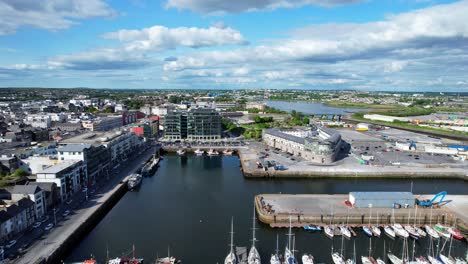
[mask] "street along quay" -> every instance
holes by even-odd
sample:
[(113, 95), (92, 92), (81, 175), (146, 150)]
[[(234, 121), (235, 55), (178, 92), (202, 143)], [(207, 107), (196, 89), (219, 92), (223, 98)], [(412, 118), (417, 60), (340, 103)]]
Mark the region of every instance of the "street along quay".
[(120, 166), (118, 171), (110, 178), (108, 182), (96, 190), (93, 194), (89, 196), (87, 201), (83, 200), (73, 209), (73, 213), (68, 216), (62, 222), (58, 222), (56, 226), (33, 242), (25, 254), (9, 263), (27, 264), (36, 263), (61, 263), (64, 256), (85, 236), (120, 199), (127, 192), (127, 185), (126, 180), (129, 174), (136, 172), (142, 168), (154, 154), (156, 149), (151, 147), (128, 161), (127, 164)]
[[(258, 215), (260, 221), (273, 227), (288, 227), (290, 218), (293, 226), (300, 227), (311, 224), (321, 226), (329, 225), (346, 224), (351, 226), (370, 225), (383, 225), (397, 223), (423, 226), (427, 224), (432, 225), (439, 223), (445, 224), (449, 226), (455, 226), (463, 231), (467, 232), (468, 216), (468, 195), (447, 195), (442, 203), (438, 204), (434, 203), (432, 207), (423, 207), (415, 204), (418, 202), (413, 201), (413, 205), (409, 204), (407, 209), (404, 203), (401, 208), (396, 209), (391, 206), (382, 207), (376, 203), (360, 207), (352, 206), (349, 202), (351, 195), (341, 194), (330, 195), (314, 194), (260, 194), (255, 197), (255, 204)], [(415, 199), (422, 200), (432, 199), (435, 195), (414, 195)], [(412, 193), (393, 193), (399, 196)]]

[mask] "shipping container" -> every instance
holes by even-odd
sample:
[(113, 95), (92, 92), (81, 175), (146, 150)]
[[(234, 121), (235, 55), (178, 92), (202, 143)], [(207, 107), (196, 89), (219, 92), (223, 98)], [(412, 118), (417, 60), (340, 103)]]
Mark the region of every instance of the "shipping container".
[(392, 208), (395, 203), (400, 205), (404, 207), (408, 204), (408, 207), (414, 207), (415, 203), (415, 199), (414, 195), (410, 192), (349, 192), (349, 200), (353, 205), (355, 207), (362, 208), (366, 208), (370, 207), (375, 208)]

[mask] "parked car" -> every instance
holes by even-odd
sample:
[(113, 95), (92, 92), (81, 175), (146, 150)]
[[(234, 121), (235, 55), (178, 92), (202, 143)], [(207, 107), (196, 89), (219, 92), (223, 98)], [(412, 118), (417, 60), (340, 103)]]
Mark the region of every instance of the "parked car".
[(16, 240), (12, 240), (8, 242), (8, 243), (4, 246), (8, 249), (14, 246), (17, 242)]
[(48, 224), (44, 229), (44, 231), (48, 231), (53, 228), (54, 224), (52, 223)]
[(42, 223), (43, 222), (37, 222), (35, 223), (34, 223), (32, 227), (35, 229), (39, 227)]
[(82, 189), (83, 194), (84, 193), (88, 191), (88, 187), (87, 189), (86, 187)]
[(66, 201), (66, 204), (69, 205), (74, 201), (71, 199), (70, 199)]
[(47, 222), (49, 220), (49, 216), (44, 217), (41, 221), (43, 223)]
[(18, 252), (22, 254), (26, 252), (28, 247), (29, 247), (29, 243), (26, 243), (22, 245), (18, 250)]
[(70, 210), (67, 210), (63, 212), (62, 216), (65, 217), (69, 215), (70, 214)]

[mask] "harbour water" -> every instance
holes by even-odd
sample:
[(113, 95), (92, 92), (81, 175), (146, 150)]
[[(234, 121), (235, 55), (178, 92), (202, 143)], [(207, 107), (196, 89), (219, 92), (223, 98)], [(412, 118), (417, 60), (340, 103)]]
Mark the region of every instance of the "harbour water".
[[(93, 255), (101, 262), (105, 260), (107, 248), (110, 256), (115, 257), (127, 252), (135, 245), (137, 256), (145, 258), (145, 263), (152, 263), (157, 256), (167, 255), (168, 246), (172, 255), (177, 256), (185, 263), (223, 263), (225, 256), (228, 252), (230, 220), (234, 216), (234, 241), (237, 246), (250, 246), (253, 199), (257, 193), (295, 193), (328, 194), (347, 193), (351, 191), (410, 191), (411, 182), (404, 180), (354, 180), (260, 179), (245, 179), (239, 169), (240, 163), (236, 156), (218, 157), (206, 157), (166, 155), (155, 175), (144, 179), (140, 189), (126, 194), (92, 231), (87, 235), (65, 260), (67, 262), (81, 261)], [(302, 230), (295, 229), (297, 254), (310, 253), (314, 255), (318, 263), (332, 263), (330, 252), (333, 243), (335, 250), (341, 250), (341, 238), (336, 238), (333, 242), (322, 233), (308, 233)], [(273, 229), (258, 222), (257, 239), (257, 247), (265, 264), (276, 248), (276, 235), (279, 233), (280, 251), (284, 252), (287, 229)], [(468, 184), (460, 180), (413, 180), (413, 193), (430, 194), (445, 190), (450, 194), (468, 194)], [(384, 240), (387, 249), (401, 256), (402, 239), (381, 238), (372, 240), (372, 254), (376, 257), (383, 255)], [(344, 241), (344, 253), (348, 258), (353, 256), (353, 244), (355, 240), (357, 258), (368, 253), (369, 239), (360, 231), (357, 238)], [(452, 256), (465, 256), (468, 244), (453, 240)], [(416, 256), (426, 254), (430, 243), (427, 239), (415, 241)], [(413, 244), (412, 240), (409, 245), (411, 255)], [(446, 253), (449, 244), (443, 248)]]
[(301, 101), (290, 102), (284, 101), (265, 101), (267, 106), (290, 112), (293, 110), (306, 114), (343, 114), (347, 112), (355, 112), (367, 110), (362, 108), (341, 108), (328, 106), (322, 103), (318, 103)]

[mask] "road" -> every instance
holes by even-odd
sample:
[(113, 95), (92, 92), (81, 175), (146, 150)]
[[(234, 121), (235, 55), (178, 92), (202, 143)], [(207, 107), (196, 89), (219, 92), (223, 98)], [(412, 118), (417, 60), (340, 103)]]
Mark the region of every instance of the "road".
[[(26, 244), (30, 245), (23, 255), (13, 260), (6, 260), (5, 263), (16, 263), (23, 264), (35, 263), (35, 261), (48, 256), (100, 207), (117, 189), (119, 184), (123, 178), (140, 168), (142, 164), (154, 153), (155, 149), (151, 148), (137, 155), (131, 155), (136, 158), (127, 161), (125, 165), (122, 165), (114, 171), (114, 176), (108, 180), (104, 178), (92, 188), (89, 188), (88, 192), (80, 192), (76, 194), (70, 204), (64, 203), (56, 209), (54, 218), (54, 212), (49, 212), (48, 219), (37, 228), (25, 233), (24, 235), (17, 239), (17, 244), (13, 247), (5, 251), (5, 256), (7, 257), (17, 251), (22, 245)], [(44, 228), (47, 224), (57, 222), (51, 230), (45, 232)], [(61, 215), (67, 210), (71, 211), (70, 215), (66, 216)]]

